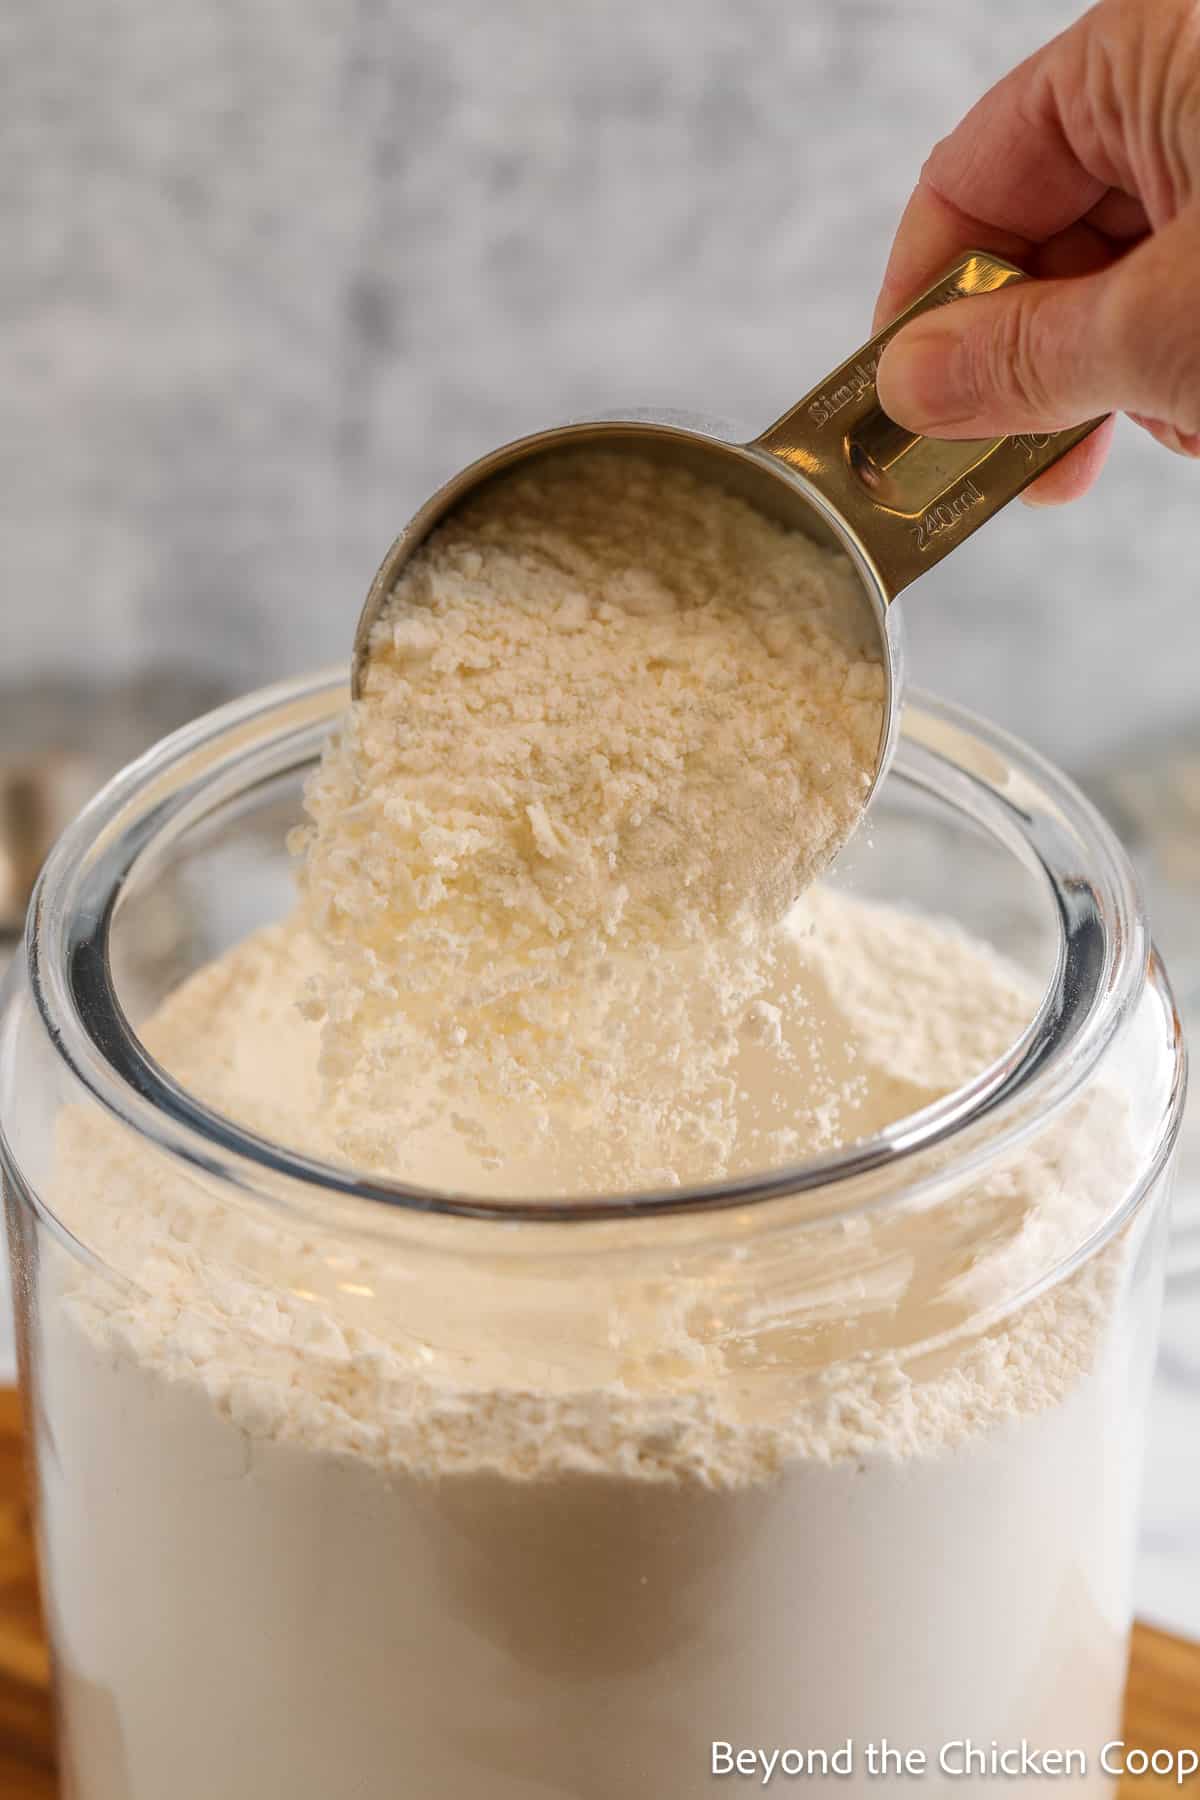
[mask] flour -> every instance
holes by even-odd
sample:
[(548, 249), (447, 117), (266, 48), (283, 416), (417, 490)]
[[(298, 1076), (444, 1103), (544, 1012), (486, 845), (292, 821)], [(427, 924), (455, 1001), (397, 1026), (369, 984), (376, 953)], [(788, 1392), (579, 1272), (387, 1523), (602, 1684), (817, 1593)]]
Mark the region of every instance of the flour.
[[(298, 838), (311, 931), (334, 953), (329, 978), (311, 983), (309, 1007), (324, 1017), (326, 1074), (346, 1095), (342, 1149), (358, 1165), (394, 1167), (397, 1145), (447, 1107), (502, 1167), (511, 1134), (493, 1131), (480, 1094), (516, 1101), (539, 1134), (589, 1128), (609, 1145), (618, 1132), (657, 1186), (722, 1169), (719, 1084), (727, 1078), (733, 1031), (764, 978), (762, 937), (852, 833), (873, 777), (883, 721), (884, 676), (850, 563), (767, 519), (741, 500), (674, 468), (603, 452), (564, 456), (506, 479), (451, 516), (409, 565), (373, 636), (363, 696), (309, 787), (310, 828)], [(421, 1113), (409, 1076), (436, 1067), (439, 1091)], [(660, 959), (692, 946), (686, 979)], [(591, 1185), (611, 1178), (611, 1153), (593, 1168)], [(642, 1020), (660, 1021), (653, 1055)]]
[[(53, 1207), (116, 1276), (107, 1279), (48, 1242), (41, 1272), (41, 1400), (57, 1449), (40, 1474), (61, 1682), (79, 1800), (237, 1800), (419, 1797), (423, 1800), (690, 1800), (707, 1789), (707, 1742), (828, 1743), (869, 1733), (916, 1745), (967, 1735), (1089, 1744), (1110, 1736), (1126, 1638), (1130, 1481), (1114, 1475), (1128, 1426), (1124, 1342), (1110, 1328), (1120, 1253), (982, 1333), (970, 1327), (1087, 1235), (1131, 1177), (1121, 1109), (1102, 1096), (950, 1203), (772, 1235), (756, 1215), (724, 1215), (698, 1241), (664, 1221), (548, 1229), (392, 1218), (374, 1244), (217, 1198), (90, 1113), (63, 1115)], [(727, 1154), (734, 1170), (758, 1161), (767, 1120), (794, 1107), (805, 1147), (871, 1133), (971, 1075), (1027, 1022), (1030, 995), (991, 955), (948, 929), (816, 891), (779, 932), (776, 985), (747, 1014), (743, 1036), (754, 1084), (738, 1087)], [(336, 1126), (322, 1106), (321, 1022), (294, 1017), (320, 952), (300, 917), (261, 933), (191, 979), (144, 1029), (151, 1049), (191, 1091), (277, 1141), (330, 1155)], [(571, 1161), (513, 1115), (514, 1186), (550, 1186)], [(453, 1184), (489, 1180), (469, 1141), (449, 1125), (413, 1153)], [(923, 995), (936, 997), (943, 1028), (909, 1054)]]
[[(697, 1217), (526, 1223), (370, 1209), (318, 1192), (304, 1213), (220, 1191), (82, 1106), (60, 1115), (50, 1208), (94, 1262), (45, 1235), (36, 1278), (41, 1505), (69, 1780), (81, 1800), (692, 1800), (710, 1790), (709, 1743), (828, 1746), (869, 1737), (932, 1750), (950, 1738), (1097, 1745), (1113, 1734), (1126, 1635), (1132, 1474), (1122, 1461), (1133, 1398), (1118, 1305), (1129, 1258), (1119, 1243), (1033, 1301), (1026, 1290), (1088, 1242), (1138, 1173), (1122, 1103), (1092, 1089), (975, 1180), (821, 1223), (798, 1198)], [(597, 455), (509, 481), (446, 526), (413, 565), (379, 630), (364, 698), (309, 787), (301, 909), (199, 970), (142, 1029), (149, 1051), (200, 1100), (278, 1145), (448, 1192), (564, 1198), (750, 1175), (874, 1136), (970, 1081), (1021, 1037), (1036, 1001), (1016, 972), (949, 926), (806, 886), (854, 825), (879, 734), (880, 671), (834, 628), (844, 565), (689, 478)]]

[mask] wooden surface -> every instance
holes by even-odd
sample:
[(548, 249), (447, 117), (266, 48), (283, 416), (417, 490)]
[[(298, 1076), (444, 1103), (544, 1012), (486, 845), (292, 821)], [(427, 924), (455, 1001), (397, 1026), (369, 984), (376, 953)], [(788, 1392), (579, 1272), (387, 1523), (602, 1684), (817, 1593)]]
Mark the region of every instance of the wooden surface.
[(0, 1795), (5, 1800), (54, 1800), (58, 1790), (53, 1771), (52, 1737), (48, 1696), (49, 1664), (41, 1632), (28, 1501), (22, 1466), (21, 1424), (18, 1398), (12, 1390), (0, 1388)]
[[(57, 1800), (48, 1694), (49, 1665), (40, 1625), (28, 1500), (22, 1469), (22, 1438), (18, 1397), (10, 1390), (0, 1389), (0, 1795), (5, 1800)], [(1128, 1743), (1149, 1749), (1200, 1747), (1200, 1647), (1143, 1627), (1136, 1628), (1124, 1731)], [(1148, 1778), (1123, 1782), (1120, 1800), (1169, 1788), (1179, 1794), (1173, 1780)], [(1200, 1780), (1185, 1783), (1184, 1792), (1200, 1796)]]

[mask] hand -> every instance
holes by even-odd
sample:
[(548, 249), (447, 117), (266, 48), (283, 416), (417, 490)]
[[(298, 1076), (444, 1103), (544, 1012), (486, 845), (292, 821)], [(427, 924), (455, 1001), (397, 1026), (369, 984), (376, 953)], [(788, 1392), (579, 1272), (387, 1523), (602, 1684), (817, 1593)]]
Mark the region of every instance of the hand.
[[(1018, 263), (1038, 280), (955, 304), (913, 322), (890, 343), (877, 372), (880, 403), (902, 426), (943, 438), (972, 438), (1067, 427), (1101, 413), (1124, 410), (1172, 451), (1200, 457), (1200, 0), (1104, 0), (995, 86), (932, 152), (899, 226), (875, 314), (878, 330), (966, 248), (988, 248)], [(1096, 479), (1111, 440), (1111, 420), (1030, 487), (1027, 497), (1042, 504), (1074, 499)]]

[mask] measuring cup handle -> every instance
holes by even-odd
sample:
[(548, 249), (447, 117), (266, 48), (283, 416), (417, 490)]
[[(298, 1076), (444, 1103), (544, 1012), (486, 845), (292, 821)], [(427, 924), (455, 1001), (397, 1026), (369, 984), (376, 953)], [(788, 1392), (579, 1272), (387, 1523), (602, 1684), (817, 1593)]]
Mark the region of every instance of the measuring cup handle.
[(927, 438), (904, 430), (881, 411), (874, 379), (884, 346), (907, 321), (922, 311), (993, 290), (1026, 278), (1020, 269), (986, 252), (972, 250), (902, 314), (838, 368), (758, 438), (753, 444), (802, 474), (843, 518), (873, 563), (889, 599), (941, 559), (1101, 423), (1099, 418), (1063, 431), (957, 442)]

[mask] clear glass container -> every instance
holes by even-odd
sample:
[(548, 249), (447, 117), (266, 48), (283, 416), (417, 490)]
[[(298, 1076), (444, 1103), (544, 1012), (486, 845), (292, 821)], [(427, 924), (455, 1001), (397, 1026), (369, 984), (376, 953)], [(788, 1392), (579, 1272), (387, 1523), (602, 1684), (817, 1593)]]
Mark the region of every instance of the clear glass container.
[(1075, 1792), (1108, 1792), (1097, 1753), (1116, 1734), (1125, 1666), (1142, 1427), (1158, 1312), (1170, 1164), (1185, 1085), (1177, 1016), (1120, 845), (1071, 784), (1010, 739), (932, 700), (910, 703), (895, 766), (836, 884), (950, 920), (1024, 971), (1030, 1016), (1006, 1051), (964, 1086), (862, 1143), (732, 1184), (572, 1200), (479, 1197), (368, 1180), (240, 1128), (181, 1087), (143, 1045), (139, 1027), (181, 980), (293, 905), (285, 835), (299, 815), (301, 782), (345, 701), (341, 683), (324, 678), (268, 691), (202, 719), (129, 767), (66, 832), (44, 871), (4, 1017), (0, 1087), (7, 1211), (67, 1790), (77, 1800), (409, 1800), (694, 1800), (744, 1757), (781, 1752), (774, 1779), (839, 1755), (845, 1793), (867, 1792), (881, 1741), (929, 1757), (926, 1791), (962, 1789), (963, 1744), (1080, 1749), (1088, 1767)]
[[(1157, 1367), (1148, 1423), (1148, 1449), (1136, 1589), (1139, 1611), (1157, 1627), (1190, 1638), (1200, 1638), (1200, 1544), (1195, 1499), (1200, 1483), (1200, 1106), (1191, 1088), (1180, 1131)], [(1155, 938), (1169, 961), (1174, 991), (1189, 1042), (1200, 1012), (1200, 736), (1193, 721), (1176, 719), (1083, 773), (1082, 783), (1128, 848), (1154, 921)]]

